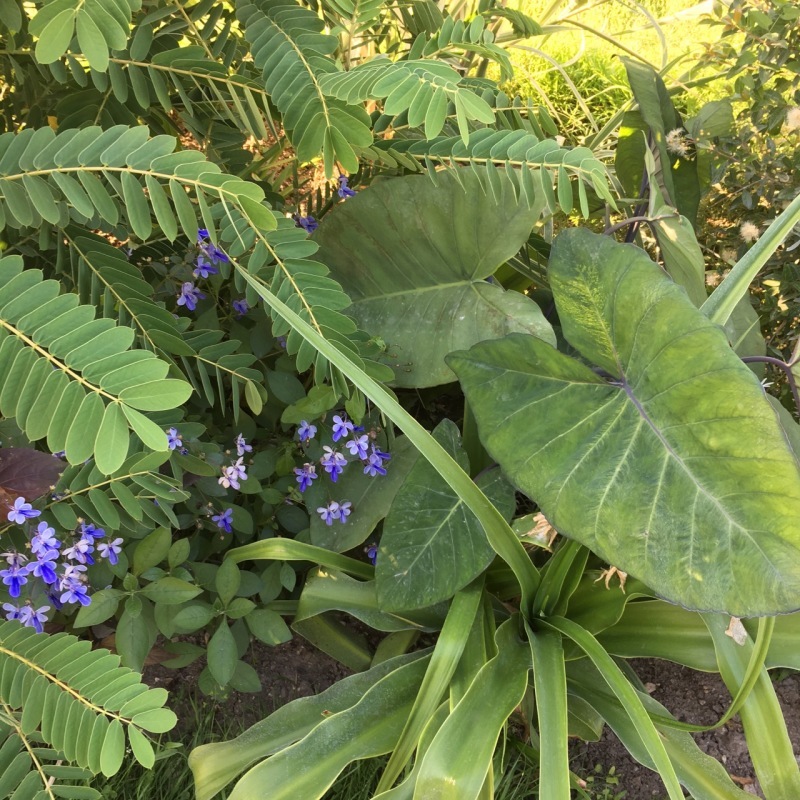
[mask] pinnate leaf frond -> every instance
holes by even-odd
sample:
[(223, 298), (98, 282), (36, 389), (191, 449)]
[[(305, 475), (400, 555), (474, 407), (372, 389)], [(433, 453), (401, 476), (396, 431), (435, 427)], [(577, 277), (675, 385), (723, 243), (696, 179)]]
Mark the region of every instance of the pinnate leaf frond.
[(110, 319), (95, 319), (95, 307), (80, 304), (75, 294), (62, 294), (58, 280), (44, 280), (41, 270), (25, 269), (21, 256), (11, 256), (0, 260), (0, 413), (7, 418), (14, 418), (31, 442), (46, 438), (52, 452), (65, 450), (69, 463), (78, 464), (94, 455), (99, 468), (110, 475), (122, 465), (128, 452), (131, 428), (150, 449), (166, 449), (165, 433), (141, 412), (174, 409), (187, 400), (193, 389), (184, 381), (166, 377), (169, 365), (147, 350), (131, 349), (135, 331)]
[[(175, 726), (176, 718), (173, 712), (164, 708), (168, 693), (162, 689), (150, 689), (142, 683), (140, 674), (120, 665), (120, 657), (104, 649), (92, 650), (91, 643), (66, 633), (40, 634), (16, 621), (0, 622), (0, 697), (5, 725), (11, 736), (39, 738), (52, 749), (52, 761), (60, 755), (80, 768), (77, 772), (60, 773), (63, 777), (102, 773), (110, 777), (120, 769), (126, 750), (126, 734), (135, 758), (146, 766), (152, 766), (154, 755), (152, 746), (143, 732), (163, 733)], [(20, 738), (27, 773), (60, 775), (41, 763), (34, 763), (35, 750), (27, 747), (27, 738)]]
[(542, 139), (525, 130), (499, 131), (487, 128), (474, 132), (466, 146), (460, 137), (440, 137), (430, 142), (410, 139), (377, 142), (363, 158), (392, 167), (401, 166), (412, 171), (426, 170), (435, 182), (437, 168), (451, 169), (456, 175), (458, 166), (471, 166), (480, 177), (486, 191), (498, 193), (498, 175), (503, 172), (512, 182), (521, 202), (551, 214), (561, 211), (569, 215), (575, 206), (574, 193), (578, 195), (578, 206), (582, 215), (588, 217), (590, 210), (587, 186), (604, 200), (614, 205), (605, 167), (588, 147), (567, 148), (550, 139)]
[(337, 38), (321, 32), (324, 24), (314, 12), (299, 6), (291, 0), (254, 0), (238, 6), (237, 12), (251, 46), (254, 63), (262, 72), (266, 90), (282, 115), (283, 125), (301, 161), (307, 161), (323, 153), (328, 177), (332, 175), (335, 162), (339, 161), (347, 172), (355, 172), (358, 167), (357, 155), (360, 148), (370, 146), (372, 139), (369, 116), (361, 105), (351, 105), (325, 95), (320, 84), (320, 76), (337, 71), (336, 63), (329, 57), (338, 46)]
[[(210, 204), (219, 201), (226, 210), (236, 208), (258, 228), (274, 228), (274, 216), (263, 204), (264, 192), (256, 184), (225, 174), (196, 150), (176, 150), (176, 138), (165, 135), (151, 137), (147, 128), (117, 125), (105, 130), (94, 126), (55, 133), (48, 127), (0, 135), (0, 228), (31, 228), (48, 223), (64, 228), (73, 222), (95, 228), (103, 224), (114, 226), (123, 220), (134, 234), (144, 241), (152, 235), (154, 219), (167, 239), (175, 240), (180, 230), (191, 240), (195, 239), (198, 227), (216, 228)], [(187, 193), (194, 194), (194, 204)]]

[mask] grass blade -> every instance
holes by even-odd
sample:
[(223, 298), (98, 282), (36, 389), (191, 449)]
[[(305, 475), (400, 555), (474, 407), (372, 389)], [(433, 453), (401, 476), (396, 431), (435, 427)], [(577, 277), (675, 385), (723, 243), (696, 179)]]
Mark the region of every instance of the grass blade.
[(600, 672), (629, 715), (667, 789), (670, 800), (683, 800), (684, 796), (672, 764), (659, 734), (634, 688), (615, 663), (612, 658), (592, 635), (580, 626), (565, 618), (553, 617), (540, 620), (540, 624), (560, 632), (572, 640), (584, 651)]
[(570, 777), (568, 747), (568, 720), (565, 666), (561, 635), (548, 631), (534, 634), (526, 624), (533, 660), (533, 669), (541, 747), (540, 758), (540, 780), (539, 791), (540, 797), (550, 800), (570, 800)]
[(481, 578), (455, 595), (415, 702), (406, 724), (378, 785), (376, 793), (386, 791), (394, 784), (416, 748), (420, 737), (434, 714), (451, 679), (461, 656), (480, 603), (483, 582)]

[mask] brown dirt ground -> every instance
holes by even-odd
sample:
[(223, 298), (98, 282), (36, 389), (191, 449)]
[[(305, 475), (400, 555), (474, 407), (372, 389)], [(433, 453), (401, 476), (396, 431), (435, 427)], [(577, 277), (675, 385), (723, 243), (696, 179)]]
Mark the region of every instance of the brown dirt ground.
[[(315, 648), (299, 635), (290, 641), (274, 647), (254, 642), (245, 658), (256, 670), (262, 683), (262, 693), (248, 694), (232, 691), (226, 701), (217, 705), (219, 727), (247, 728), (282, 706), (297, 698), (317, 694), (351, 673), (346, 667)], [(152, 686), (162, 686), (171, 693), (170, 707), (178, 714), (180, 734), (180, 720), (193, 718), (190, 709), (192, 703), (210, 702), (208, 698), (204, 698), (197, 685), (199, 675), (205, 665), (204, 657), (183, 669), (171, 669), (158, 665), (147, 667), (144, 672), (144, 680)]]
[[(667, 707), (678, 720), (705, 725), (713, 724), (725, 713), (732, 699), (720, 677), (716, 674), (702, 673), (665, 661), (635, 660), (630, 662), (643, 682), (654, 686), (652, 696)], [(665, 800), (668, 795), (658, 775), (632, 759), (615, 735), (607, 729), (598, 743), (580, 743), (572, 747), (573, 770), (580, 774), (589, 774), (598, 763), (606, 770), (613, 766), (619, 779), (618, 791), (627, 790), (626, 800)], [(718, 730), (694, 735), (703, 751), (722, 762), (728, 772), (745, 791), (757, 797), (763, 797), (754, 772), (738, 716)], [(782, 707), (796, 757), (800, 758), (800, 675), (792, 674), (776, 683), (776, 692)]]
[[(272, 648), (256, 642), (247, 657), (259, 674), (263, 688), (260, 695), (233, 693), (219, 706), (217, 723), (223, 728), (232, 726), (246, 728), (293, 699), (318, 693), (350, 673), (345, 667), (296, 636), (292, 641)], [(655, 697), (679, 719), (705, 725), (713, 723), (722, 716), (730, 702), (730, 696), (718, 675), (696, 672), (666, 661), (638, 660), (630, 663)], [(658, 775), (632, 759), (613, 733), (607, 729), (598, 743), (573, 742), (571, 748), (572, 768), (578, 775), (590, 775), (599, 765), (603, 775), (613, 766), (619, 782), (608, 799), (623, 797), (627, 800), (666, 800), (666, 791)], [(738, 716), (719, 730), (696, 735), (696, 739), (705, 752), (721, 761), (743, 789), (757, 797), (763, 797), (755, 777)], [(172, 706), (180, 719), (192, 719), (189, 704), (202, 701), (196, 680), (205, 663), (203, 659), (183, 669), (173, 670), (158, 666), (148, 667), (145, 672), (146, 682), (167, 688), (172, 694)], [(790, 674), (775, 685), (796, 754), (800, 759), (800, 674)]]

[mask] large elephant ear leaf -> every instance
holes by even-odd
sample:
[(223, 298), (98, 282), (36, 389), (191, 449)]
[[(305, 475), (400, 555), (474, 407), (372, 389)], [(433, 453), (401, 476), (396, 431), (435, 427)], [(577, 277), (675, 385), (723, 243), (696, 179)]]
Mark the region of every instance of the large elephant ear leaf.
[(515, 334), (449, 357), (477, 419), (485, 446), (514, 482), (537, 502), (556, 528), (648, 584), (663, 597), (693, 609), (721, 610), (742, 617), (793, 611), (800, 607), (800, 466), (757, 379), (732, 351), (721, 328), (709, 322), (641, 250), (581, 229), (560, 234), (551, 254), (550, 280), (566, 339), (598, 370), (561, 354), (537, 338)]
[(555, 335), (536, 304), (525, 296), (485, 281), (498, 267), (517, 252), (527, 240), (539, 212), (519, 202), (509, 178), (496, 171), (491, 185), (484, 169), (437, 173), (435, 183), (427, 176), (419, 175), (378, 182), (328, 215), (314, 239), (321, 245), (320, 256), (354, 302), (348, 310), (362, 327), (387, 341), (392, 365), (398, 365), (395, 386), (424, 387), (450, 382), (456, 378), (443, 360), (449, 352), (516, 331), (534, 334), (555, 345)]

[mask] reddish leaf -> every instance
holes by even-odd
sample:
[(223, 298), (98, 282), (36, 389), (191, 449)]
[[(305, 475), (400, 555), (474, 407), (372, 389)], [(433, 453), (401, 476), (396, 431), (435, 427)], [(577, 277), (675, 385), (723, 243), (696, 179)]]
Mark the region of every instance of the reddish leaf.
[(23, 496), (29, 501), (42, 495), (55, 485), (64, 467), (63, 463), (51, 455), (27, 448), (1, 448), (0, 453), (0, 500), (11, 502), (17, 497)]

